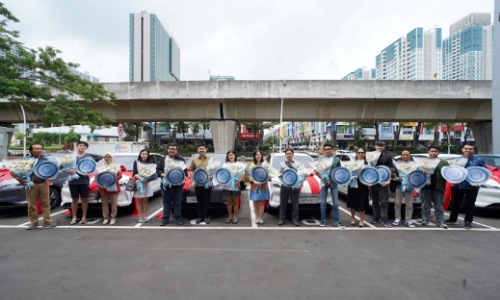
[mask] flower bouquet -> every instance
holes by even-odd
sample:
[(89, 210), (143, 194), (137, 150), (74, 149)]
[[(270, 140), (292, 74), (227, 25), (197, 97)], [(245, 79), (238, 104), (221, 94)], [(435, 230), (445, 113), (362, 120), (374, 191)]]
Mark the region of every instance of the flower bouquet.
[(350, 188), (358, 188), (358, 174), (361, 169), (364, 165), (364, 160), (355, 160), (353, 161), (345, 162), (341, 162), (341, 165), (346, 168), (351, 172), (352, 176), (352, 178), (349, 184)]
[(268, 162), (263, 162), (261, 166), (267, 170), (268, 174), (268, 179), (269, 179), (280, 176), (279, 175), (279, 171), (272, 167)]
[(35, 161), (32, 157), (28, 159), (22, 160), (16, 160), (11, 162), (7, 164), (7, 168), (16, 175), (21, 178), (26, 180), (26, 183), (24, 187), (27, 191), (28, 190), (35, 184), (30, 180), (30, 175), (32, 174), (35, 163)]
[[(207, 172), (208, 176), (213, 176), (222, 165), (222, 162), (212, 158), (213, 159), (209, 159), (207, 166), (205, 170)], [(209, 179), (205, 184), (205, 188), (211, 187), (212, 183)]]
[(166, 190), (167, 186), (171, 187), (174, 184), (170, 181), (169, 180), (167, 175), (171, 170), (176, 169), (182, 170), (183, 173), (186, 168), (186, 165), (184, 161), (180, 160), (172, 159), (168, 156), (165, 160), (164, 174), (165, 174), (161, 181), (162, 185)]
[(145, 196), (147, 185), (142, 181), (150, 181), (154, 180), (158, 177), (156, 171), (156, 164), (154, 163), (144, 163), (137, 161), (137, 171), (140, 178), (140, 180), (136, 180), (136, 182), (137, 190), (138, 194), (144, 194)]
[(300, 164), (297, 170), (298, 177), (297, 181), (292, 188), (293, 189), (300, 189), (303, 183), (307, 178), (310, 175), (314, 172), (314, 168), (308, 165), (302, 164)]
[[(113, 163), (108, 164), (108, 163), (103, 162), (105, 163), (102, 163), (98, 164), (96, 168), (99, 174), (97, 174), (95, 180), (97, 180), (99, 185), (104, 185), (104, 183), (109, 182), (111, 183), (104, 186), (106, 187), (106, 191), (110, 192), (114, 192), (118, 191), (116, 183), (117, 178), (117, 174), (119, 170), (119, 166)], [(103, 173), (107, 171), (108, 176), (104, 177), (103, 175), (98, 175)], [(103, 178), (102, 182), (103, 184), (99, 182), (98, 178)], [(114, 176), (114, 180), (109, 178), (110, 176)]]
[(369, 164), (373, 166), (376, 166), (377, 163), (379, 158), (380, 158), (381, 152), (377, 151), (373, 151), (371, 152), (366, 152), (366, 159)]
[(458, 157), (458, 158), (447, 160), (450, 166), (454, 166), (452, 165), (463, 167), (467, 164), (468, 160), (468, 158), (464, 157)]
[(236, 162), (232, 163), (226, 163), (221, 167), (228, 169), (231, 175), (231, 179), (228, 184), (225, 185), (230, 187), (228, 188), (233, 191), (238, 189), (237, 185), (236, 187), (236, 182), (238, 182), (241, 177), (245, 172), (246, 168), (246, 163), (240, 162)]
[(71, 171), (71, 170), (75, 171), (75, 173), (71, 175), (69, 175), (68, 180), (69, 181), (75, 180), (79, 178), (79, 176), (76, 172), (76, 156), (74, 155), (68, 155), (61, 157), (60, 162), (60, 163), (63, 168), (62, 167), (62, 171)]
[(407, 179), (407, 175), (412, 171), (417, 169), (418, 165), (417, 163), (412, 161), (408, 162), (401, 162), (403, 161), (396, 162), (395, 160), (394, 164), (398, 172), (399, 176), (402, 180), (401, 189), (402, 192), (411, 191), (414, 187), (409, 183)]
[(417, 163), (417, 169), (428, 172), (427, 176), (426, 174), (427, 180), (426, 185), (429, 185), (431, 182), (431, 175), (434, 174), (435, 169), (441, 160), (438, 158), (417, 157), (414, 157), (414, 158)]
[(333, 162), (334, 157), (327, 157), (325, 156), (318, 160), (315, 165), (316, 169), (322, 180), (321, 181), (321, 187), (325, 186), (323, 180), (328, 180)]

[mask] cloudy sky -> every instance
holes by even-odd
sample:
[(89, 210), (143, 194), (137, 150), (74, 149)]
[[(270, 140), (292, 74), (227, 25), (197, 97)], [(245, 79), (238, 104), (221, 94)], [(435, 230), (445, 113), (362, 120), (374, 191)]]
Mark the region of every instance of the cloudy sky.
[(181, 51), (181, 80), (207, 80), (209, 75), (230, 75), (239, 80), (300, 80), (304, 79), (323, 80), (339, 79), (360, 66), (375, 68), (375, 56), (390, 43), (417, 27), (428, 30), (436, 26), (443, 28), (444, 37), (448, 36), (449, 25), (472, 12), (493, 12), (494, 0), (351, 0), (347, 1), (333, 0), (0, 0), (22, 22), (10, 23), (9, 27), (20, 31), (22, 41), (27, 47), (54, 46), (63, 52), (62, 57), (68, 61), (79, 63), (81, 71), (87, 71), (102, 82), (121, 82), (128, 81), (129, 14), (144, 11), (156, 14), (169, 33), (176, 39)]

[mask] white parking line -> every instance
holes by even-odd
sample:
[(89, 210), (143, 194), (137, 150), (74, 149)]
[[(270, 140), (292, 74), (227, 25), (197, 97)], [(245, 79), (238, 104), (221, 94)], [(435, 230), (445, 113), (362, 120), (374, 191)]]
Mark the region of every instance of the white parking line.
[[(56, 216), (62, 214), (66, 212), (66, 210), (61, 210), (61, 211), (51, 214), (51, 217)], [(24, 223), (16, 226), (21, 227), (22, 227), (26, 226), (32, 222), (30, 221)], [(43, 214), (38, 220), (40, 221), (43, 220)]]
[(257, 224), (255, 223), (256, 221), (255, 215), (255, 211), (253, 203), (254, 202), (249, 200), (248, 202), (249, 204), (250, 210), (251, 224), (252, 228), (258, 228)]
[[(348, 210), (344, 209), (344, 208), (339, 206), (339, 209), (344, 212), (350, 216), (351, 216), (351, 212)], [(373, 228), (377, 228), (377, 227), (371, 224), (365, 220), (363, 223), (366, 225), (364, 226), (368, 225), (368, 227)], [(355, 219), (359, 221), (360, 220), (359, 216), (355, 216)], [(366, 212), (365, 215), (366, 217)], [(362, 229), (364, 228), (359, 228)]]
[[(495, 230), (498, 229), (498, 228), (486, 225), (486, 224), (481, 223), (474, 221), (471, 223), (474, 224), (485, 227), (491, 229)], [(465, 219), (459, 216), (458, 218), (457, 216), (457, 219), (462, 221), (465, 222)], [(443, 214), (448, 218), (451, 216), (447, 213)]]

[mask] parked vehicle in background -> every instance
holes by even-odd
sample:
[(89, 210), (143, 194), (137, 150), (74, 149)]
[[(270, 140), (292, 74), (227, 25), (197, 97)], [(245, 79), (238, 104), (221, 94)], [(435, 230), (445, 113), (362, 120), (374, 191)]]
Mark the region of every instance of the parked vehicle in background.
[(486, 164), (496, 168), (500, 169), (500, 154), (475, 154), (475, 156), (482, 158), (483, 158)]
[[(14, 178), (8, 179), (0, 182), (0, 207), (27, 207), (27, 202), (23, 186)], [(61, 196), (64, 184), (67, 180), (68, 174), (60, 172), (57, 175), (55, 180), (50, 181), (49, 195), (51, 210), (61, 203)], [(61, 157), (73, 153), (70, 151), (61, 151), (57, 152), (44, 153), (49, 156)], [(9, 171), (4, 167), (0, 166), (0, 172), (1, 176), (11, 176), (6, 174)], [(99, 155), (91, 155), (96, 161), (103, 157)]]
[[(306, 180), (303, 184), (299, 196), (299, 203), (300, 209), (309, 208), (316, 209), (319, 213), (319, 206), (320, 202), (319, 193), (313, 195), (310, 183)], [(278, 213), (280, 204), (280, 194), (281, 182), (279, 178), (275, 177), (270, 180), (269, 183), (270, 199), (267, 205), (267, 211), (270, 213)], [(279, 171), (281, 162), (285, 161), (285, 153), (273, 153), (268, 155), (265, 160), (274, 168)], [(313, 161), (312, 157), (304, 153), (295, 153), (293, 159), (307, 165), (312, 165), (314, 161)], [(333, 209), (331, 195), (329, 192), (327, 199), (327, 214)], [(312, 180), (314, 180), (318, 188), (320, 187), (320, 180), (318, 176), (311, 176)]]
[[(118, 206), (123, 207), (134, 208), (133, 197), (133, 193), (126, 191), (125, 186), (131, 177), (132, 179), (133, 163), (136, 161), (139, 153), (114, 153), (113, 155), (115, 163), (124, 167), (122, 170), (122, 177), (119, 181), (120, 191), (118, 198)], [(66, 181), (62, 190), (62, 197), (61, 206), (64, 208), (70, 208), (72, 200), (68, 185)], [(95, 190), (89, 194), (89, 206), (94, 207), (101, 207), (101, 202), (99, 193)], [(160, 177), (152, 182), (153, 193), (159, 193), (161, 180)], [(156, 153), (151, 153), (150, 156), (152, 163), (157, 163), (164, 155)], [(96, 174), (91, 174), (90, 183), (92, 187)]]

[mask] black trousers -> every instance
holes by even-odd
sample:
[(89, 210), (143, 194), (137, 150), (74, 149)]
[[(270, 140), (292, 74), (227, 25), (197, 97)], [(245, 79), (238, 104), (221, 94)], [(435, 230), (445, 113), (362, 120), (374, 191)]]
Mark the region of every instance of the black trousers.
[(195, 187), (195, 193), (197, 200), (197, 204), (198, 218), (205, 220), (205, 218), (209, 217), (210, 196), (212, 188), (205, 189), (204, 187)]
[(457, 185), (452, 188), (452, 205), (451, 209), (450, 220), (455, 221), (457, 220), (461, 205), (461, 204), (465, 196), (465, 219), (464, 217), (465, 222), (472, 223), (474, 215), (476, 198), (479, 190), (478, 188), (470, 189), (459, 189)]
[(293, 190), (291, 187), (281, 186), (280, 191), (280, 196), (279, 219), (281, 221), (285, 221), (286, 215), (286, 209), (288, 204), (288, 200), (290, 197), (292, 204), (292, 221), (296, 221), (299, 222), (299, 190), (297, 189)]

